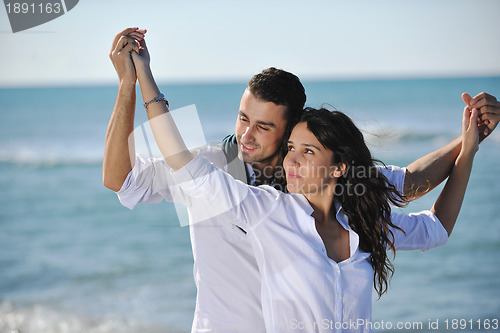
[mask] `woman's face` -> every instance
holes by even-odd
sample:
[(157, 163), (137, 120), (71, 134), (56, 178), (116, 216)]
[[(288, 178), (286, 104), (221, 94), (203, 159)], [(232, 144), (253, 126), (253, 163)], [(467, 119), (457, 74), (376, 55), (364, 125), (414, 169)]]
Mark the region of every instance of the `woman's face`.
[(283, 164), (285, 170), (287, 181), (287, 188), (289, 192), (305, 194), (321, 194), (325, 191), (332, 191), (336, 183), (336, 167), (332, 166), (333, 152), (322, 145), (308, 128), (305, 122), (296, 125), (291, 134), (288, 143), (288, 152), (284, 159)]

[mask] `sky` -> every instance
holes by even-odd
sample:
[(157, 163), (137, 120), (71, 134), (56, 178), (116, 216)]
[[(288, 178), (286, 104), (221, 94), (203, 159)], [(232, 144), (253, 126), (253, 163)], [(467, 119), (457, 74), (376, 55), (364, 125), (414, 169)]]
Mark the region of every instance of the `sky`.
[(374, 79), (378, 78), (463, 77), (500, 76), (500, 0), (387, 1), (383, 0), (303, 1), (178, 1), (81, 0), (74, 9), (54, 20), (22, 32), (12, 33), (5, 7), (0, 8), (0, 40), (2, 47), (0, 54), (0, 87), (116, 84), (117, 77), (108, 55), (114, 35), (123, 28), (135, 26), (148, 29), (146, 38), (151, 55), (151, 66), (157, 81), (169, 83), (198, 82), (224, 82), (245, 81), (263, 69), (272, 66), (293, 72), (303, 80)]

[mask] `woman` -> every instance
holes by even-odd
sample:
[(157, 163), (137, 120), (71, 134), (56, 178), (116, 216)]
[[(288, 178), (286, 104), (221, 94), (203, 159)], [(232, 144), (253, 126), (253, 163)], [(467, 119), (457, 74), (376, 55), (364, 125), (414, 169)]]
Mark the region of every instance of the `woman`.
[(133, 58), (152, 130), (158, 145), (184, 195), (183, 203), (232, 216), (235, 224), (240, 223), (248, 232), (259, 268), (262, 282), (262, 306), (267, 332), (312, 331), (316, 332), (351, 331), (370, 331), (372, 284), (380, 297), (387, 289), (387, 284), (393, 270), (387, 254), (387, 250), (406, 249), (424, 250), (444, 244), (452, 230), (459, 212), (478, 145), (477, 114), (464, 111), (462, 149), (451, 175), (441, 194), (431, 210), (409, 215), (391, 213), (389, 204), (403, 205), (404, 200), (394, 187), (388, 185), (387, 179), (377, 172), (372, 158), (361, 133), (344, 113), (307, 109), (302, 119), (294, 128), (288, 142), (288, 152), (283, 161), (290, 194), (285, 194), (269, 186), (251, 187), (237, 181), (202, 158), (188, 151), (168, 111), (168, 104), (160, 94), (146, 59), (132, 51)]

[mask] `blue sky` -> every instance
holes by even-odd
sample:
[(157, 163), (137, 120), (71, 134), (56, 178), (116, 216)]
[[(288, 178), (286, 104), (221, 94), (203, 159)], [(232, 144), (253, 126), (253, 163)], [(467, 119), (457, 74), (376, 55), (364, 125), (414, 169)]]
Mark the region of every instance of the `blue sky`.
[(147, 39), (151, 54), (153, 71), (159, 82), (231, 81), (247, 79), (264, 68), (273, 66), (292, 71), (303, 79), (336, 79), (486, 76), (500, 75), (500, 1), (494, 0), (346, 1), (177, 1), (81, 0), (75, 8), (61, 17), (40, 26), (15, 34), (11, 32), (5, 8), (0, 9), (0, 40), (2, 44), (0, 87), (104, 84), (116, 82), (116, 75), (108, 56), (111, 42), (115, 33), (129, 25), (148, 28)]

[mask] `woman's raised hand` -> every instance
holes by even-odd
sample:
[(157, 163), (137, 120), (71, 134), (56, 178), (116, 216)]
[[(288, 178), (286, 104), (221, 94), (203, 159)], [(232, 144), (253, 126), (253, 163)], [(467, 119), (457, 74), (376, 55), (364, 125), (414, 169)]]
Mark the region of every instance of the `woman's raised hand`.
[(473, 157), (479, 148), (479, 128), (478, 123), (479, 111), (475, 108), (471, 110), (469, 107), (465, 107), (464, 110), (462, 124), (462, 146), (461, 155), (469, 157)]
[(150, 57), (149, 52), (147, 48), (145, 39), (140, 39), (142, 40), (138, 41), (139, 47), (137, 51), (131, 53), (134, 64), (137, 72), (144, 69), (149, 69), (150, 61)]

